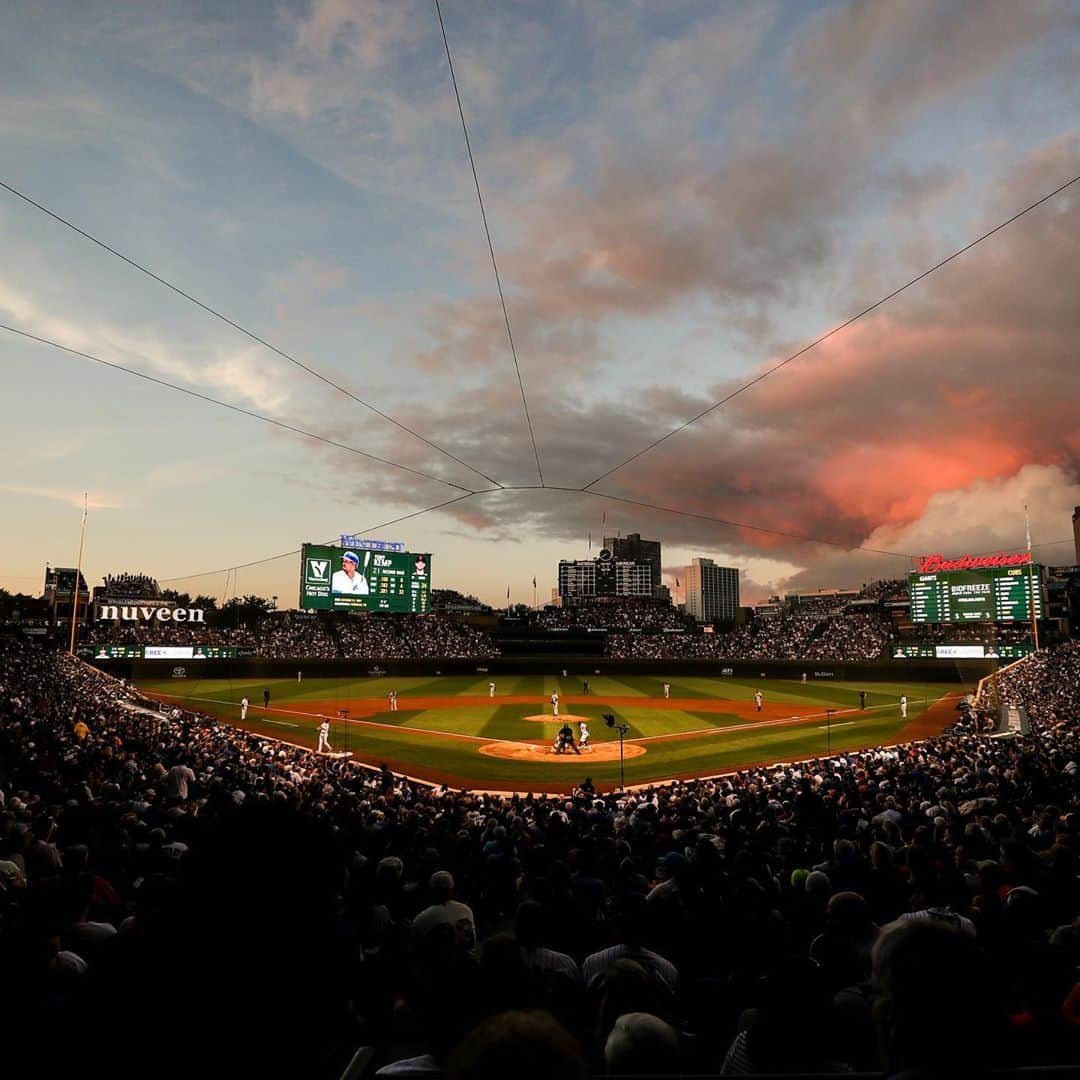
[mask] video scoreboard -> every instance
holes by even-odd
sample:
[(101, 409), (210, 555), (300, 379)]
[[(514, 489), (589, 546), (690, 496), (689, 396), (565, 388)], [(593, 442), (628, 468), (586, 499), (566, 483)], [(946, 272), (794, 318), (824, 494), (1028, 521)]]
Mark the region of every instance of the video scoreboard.
[(912, 623), (1002, 622), (1029, 621), (1032, 616), (1032, 590), (1034, 585), (1034, 611), (1036, 619), (1043, 616), (1043, 606), (1041, 566), (1017, 566), (997, 569), (949, 571), (909, 574), (909, 585)]
[(338, 547), (304, 544), (301, 553), (300, 607), (305, 609), (428, 613), (430, 604), (431, 555), (399, 551), (380, 551), (359, 547)]

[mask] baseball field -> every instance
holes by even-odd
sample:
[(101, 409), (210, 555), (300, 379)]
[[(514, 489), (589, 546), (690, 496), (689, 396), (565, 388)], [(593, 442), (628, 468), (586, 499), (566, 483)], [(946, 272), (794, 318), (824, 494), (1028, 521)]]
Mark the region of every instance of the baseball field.
[[(967, 688), (952, 684), (814, 682), (672, 677), (665, 697), (664, 679), (650, 676), (595, 677), (585, 693), (582, 679), (530, 675), (498, 678), (492, 698), (487, 676), (388, 678), (317, 678), (298, 680), (169, 679), (139, 683), (144, 693), (210, 714), (231, 725), (314, 750), (323, 716), (331, 720), (330, 743), (334, 752), (347, 751), (357, 760), (455, 787), (505, 791), (566, 792), (588, 774), (602, 790), (617, 787), (620, 781), (619, 729), (604, 722), (604, 713), (623, 726), (623, 763), (626, 785), (718, 774), (748, 765), (798, 760), (837, 751), (898, 742), (939, 732), (953, 719), (957, 701)], [(588, 725), (591, 749), (555, 754), (551, 748), (561, 725), (568, 721), (578, 741), (581, 720)], [(241, 721), (240, 702), (246, 696), (250, 703), (246, 720)], [(554, 718), (551, 694), (559, 694), (559, 718)], [(900, 696), (908, 698), (907, 719), (901, 717)], [(397, 692), (397, 711), (390, 710), (390, 691)], [(754, 698), (757, 689), (763, 694), (760, 710)], [(865, 708), (860, 707), (859, 689), (865, 690)], [(263, 707), (265, 690), (270, 692), (269, 707)]]

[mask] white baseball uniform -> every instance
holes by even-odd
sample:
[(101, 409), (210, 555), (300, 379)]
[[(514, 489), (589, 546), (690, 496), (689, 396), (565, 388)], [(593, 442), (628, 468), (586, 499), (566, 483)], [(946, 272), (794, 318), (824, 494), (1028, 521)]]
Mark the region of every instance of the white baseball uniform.
[(351, 577), (343, 570), (338, 570), (332, 575), (331, 592), (337, 594), (344, 594), (367, 595), (369, 591), (367, 580), (361, 573), (357, 572)]
[(249, 700), (245, 695), (241, 700), (240, 707), (241, 705), (241, 721), (246, 720), (246, 718), (249, 706)]
[(590, 735), (586, 722), (582, 721), (580, 725), (579, 747), (583, 749), (589, 747)]
[(559, 716), (559, 696), (556, 692), (551, 695), (551, 702), (554, 716)]
[(330, 723), (328, 719), (324, 719), (319, 728), (319, 738), (317, 752), (330, 752), (332, 749), (328, 741), (330, 728)]
[(900, 707), (901, 717), (906, 719), (907, 713), (908, 701), (906, 695), (902, 695), (900, 698)]

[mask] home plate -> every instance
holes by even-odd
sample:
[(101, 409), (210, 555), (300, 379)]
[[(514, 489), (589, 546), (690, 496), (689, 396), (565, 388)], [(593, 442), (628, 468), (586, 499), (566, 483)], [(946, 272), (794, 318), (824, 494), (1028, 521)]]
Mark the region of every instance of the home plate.
[[(559, 754), (554, 753), (550, 744), (540, 744), (525, 742), (498, 741), (483, 745), (478, 748), (481, 754), (506, 760), (565, 764), (575, 762), (579, 764), (584, 761), (615, 761), (619, 759), (619, 742), (611, 741), (597, 743), (582, 751), (580, 755), (570, 751)], [(624, 743), (624, 758), (629, 759), (645, 755), (646, 748), (636, 743)]]

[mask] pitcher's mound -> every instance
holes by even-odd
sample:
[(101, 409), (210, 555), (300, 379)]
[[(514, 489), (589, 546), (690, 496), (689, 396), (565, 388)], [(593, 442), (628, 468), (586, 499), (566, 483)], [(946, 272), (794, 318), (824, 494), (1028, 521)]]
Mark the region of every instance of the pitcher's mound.
[(524, 721), (542, 723), (552, 723), (561, 725), (565, 723), (578, 724), (583, 721), (594, 726), (603, 726), (603, 721), (597, 722), (596, 717), (591, 717), (565, 713), (560, 713), (559, 717), (548, 714), (536, 714), (523, 717)]
[[(567, 764), (572, 763), (582, 764), (589, 761), (605, 762), (619, 759), (618, 743), (613, 741), (594, 744), (590, 749), (583, 750), (579, 756), (571, 751), (555, 755), (550, 745), (521, 742), (500, 741), (483, 745), (478, 748), (481, 754), (506, 760)], [(629, 759), (645, 755), (646, 749), (637, 743), (624, 743), (624, 758)]]

